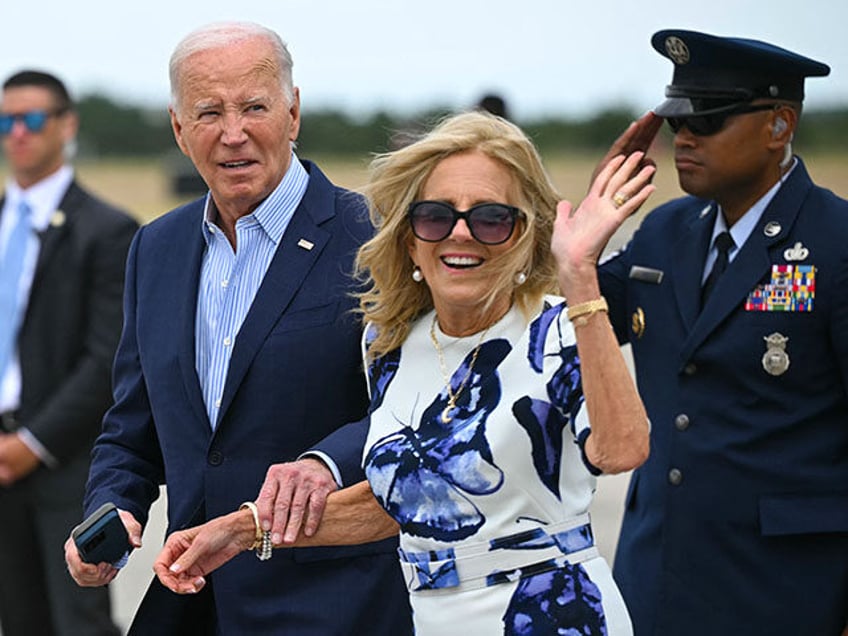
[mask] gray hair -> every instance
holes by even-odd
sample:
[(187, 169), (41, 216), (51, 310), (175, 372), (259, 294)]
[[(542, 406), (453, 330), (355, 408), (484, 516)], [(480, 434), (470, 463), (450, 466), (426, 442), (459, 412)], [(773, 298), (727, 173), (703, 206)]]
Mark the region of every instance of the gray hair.
[(293, 100), (294, 94), (292, 75), (293, 61), (285, 43), (275, 31), (255, 23), (231, 21), (212, 23), (199, 28), (185, 36), (177, 45), (170, 59), (169, 66), (169, 73), (172, 107), (178, 111), (182, 67), (187, 58), (198, 52), (221, 48), (249, 39), (259, 37), (264, 38), (271, 44), (277, 66), (279, 70), (281, 86), (289, 104)]

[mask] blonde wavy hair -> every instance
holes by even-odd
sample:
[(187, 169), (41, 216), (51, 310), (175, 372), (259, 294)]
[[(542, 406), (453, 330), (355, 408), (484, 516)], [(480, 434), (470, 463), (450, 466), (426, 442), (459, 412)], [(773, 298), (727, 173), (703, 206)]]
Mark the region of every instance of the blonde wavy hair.
[[(376, 358), (399, 347), (405, 340), (414, 321), (434, 306), (428, 285), (412, 281), (413, 266), (407, 247), (414, 238), (406, 215), (409, 205), (418, 199), (426, 181), (438, 163), (450, 155), (478, 150), (503, 164), (512, 175), (515, 201), (507, 202), (520, 207), (526, 218), (516, 224), (518, 238), (513, 247), (492, 263), (494, 267), (491, 289), (484, 300), (484, 312), (506, 289), (512, 294), (513, 302), (527, 315), (537, 307), (543, 295), (556, 290), (556, 271), (550, 245), (558, 195), (533, 144), (519, 127), (501, 118), (484, 112), (468, 112), (445, 118), (428, 133), (406, 147), (376, 156), (370, 167), (370, 180), (363, 190), (368, 200), (371, 219), (376, 229), (375, 236), (360, 248), (355, 262), (357, 275), (363, 283), (365, 291), (358, 294), (363, 319), (377, 327), (377, 336), (369, 348), (369, 357)], [(515, 275), (523, 271), (528, 279), (516, 287)]]

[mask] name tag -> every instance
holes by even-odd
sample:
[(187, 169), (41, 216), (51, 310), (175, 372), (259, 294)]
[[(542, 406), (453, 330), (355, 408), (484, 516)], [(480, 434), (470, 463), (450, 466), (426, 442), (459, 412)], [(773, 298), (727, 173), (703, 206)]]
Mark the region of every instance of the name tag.
[(662, 270), (655, 269), (641, 266), (633, 265), (630, 270), (629, 277), (631, 279), (653, 284), (660, 284), (664, 275)]

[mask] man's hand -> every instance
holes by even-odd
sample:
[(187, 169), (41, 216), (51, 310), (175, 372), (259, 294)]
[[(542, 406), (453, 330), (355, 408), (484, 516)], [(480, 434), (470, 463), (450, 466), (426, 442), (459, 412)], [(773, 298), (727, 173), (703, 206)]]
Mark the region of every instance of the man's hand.
[(294, 462), (273, 465), (268, 469), (266, 477), (256, 502), (263, 531), (271, 531), (273, 545), (291, 544), (296, 540), (302, 525), (304, 534), (308, 537), (315, 533), (321, 520), (328, 495), (339, 488), (329, 468), (317, 458), (305, 458)]
[[(108, 563), (90, 564), (82, 561), (72, 536), (69, 537), (64, 544), (66, 565), (71, 576), (80, 587), (98, 587), (110, 583), (117, 575), (120, 570)], [(126, 511), (119, 510), (119, 515), (127, 531), (130, 543), (135, 548), (141, 548), (141, 526), (132, 514)]]
[(8, 433), (0, 435), (0, 486), (6, 487), (10, 486), (36, 469), (40, 463), (40, 459), (21, 439), (17, 433)]
[(590, 183), (590, 188), (606, 165), (615, 157), (620, 155), (629, 156), (636, 151), (645, 153), (641, 161), (640, 168), (647, 166), (654, 166), (654, 161), (646, 156), (655, 137), (665, 120), (650, 111), (636, 121), (631, 123), (625, 131), (614, 141), (609, 150), (598, 164), (593, 172)]

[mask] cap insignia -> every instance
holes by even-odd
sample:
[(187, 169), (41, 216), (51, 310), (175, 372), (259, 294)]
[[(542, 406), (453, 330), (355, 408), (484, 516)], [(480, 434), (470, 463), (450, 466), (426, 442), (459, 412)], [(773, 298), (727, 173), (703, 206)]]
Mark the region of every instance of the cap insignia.
[(665, 47), (669, 57), (676, 65), (681, 65), (688, 63), (690, 59), (689, 49), (680, 37), (675, 36), (671, 36), (665, 39)]

